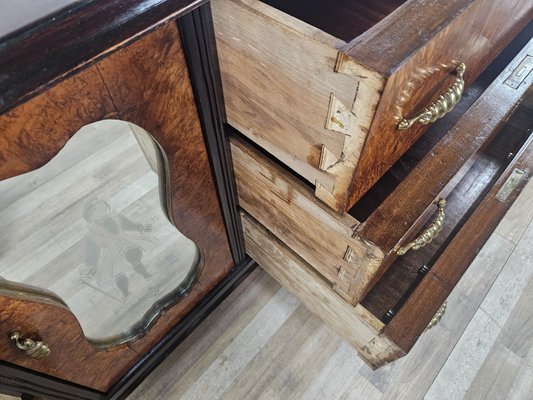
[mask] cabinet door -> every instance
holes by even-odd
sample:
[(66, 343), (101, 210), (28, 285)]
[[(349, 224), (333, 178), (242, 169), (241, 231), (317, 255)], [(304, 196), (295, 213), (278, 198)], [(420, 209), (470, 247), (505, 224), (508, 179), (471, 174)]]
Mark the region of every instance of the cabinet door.
[(159, 340), (231, 270), (233, 261), (177, 28), (172, 22), (50, 88), (0, 117), (0, 317), (0, 359), (24, 367), (104, 392)]

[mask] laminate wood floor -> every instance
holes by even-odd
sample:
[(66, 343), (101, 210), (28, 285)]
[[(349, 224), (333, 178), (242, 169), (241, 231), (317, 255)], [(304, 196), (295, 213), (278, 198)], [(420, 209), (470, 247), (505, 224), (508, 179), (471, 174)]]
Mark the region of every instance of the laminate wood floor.
[[(377, 371), (371, 371), (357, 356), (355, 352), (262, 270), (257, 269), (218, 308), (208, 319), (145, 380), (131, 396), (129, 400), (194, 400), (289, 399), (398, 400), (456, 400), (460, 399), (507, 400), (533, 400), (533, 250), (533, 181), (526, 188), (448, 299), (448, 310), (440, 324), (425, 334), (407, 356)], [(0, 400), (12, 399), (0, 396)]]
[(435, 400), (478, 399), (489, 400), (510, 399), (533, 400), (533, 225), (533, 181), (526, 188), (448, 299), (448, 310), (440, 324), (426, 333), (407, 356), (377, 371), (370, 370), (357, 356), (355, 352), (262, 270), (258, 269), (130, 396), (130, 400), (151, 399), (215, 400), (282, 399), (372, 400), (376, 399)]

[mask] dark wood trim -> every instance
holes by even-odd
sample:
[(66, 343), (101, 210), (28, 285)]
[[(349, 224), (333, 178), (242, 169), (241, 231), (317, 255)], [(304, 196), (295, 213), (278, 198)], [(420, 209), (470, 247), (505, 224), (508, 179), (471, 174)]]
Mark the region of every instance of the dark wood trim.
[(161, 340), (140, 360), (106, 393), (99, 392), (55, 378), (28, 370), (6, 362), (0, 361), (0, 392), (15, 395), (31, 395), (60, 400), (114, 400), (125, 399), (142, 381), (153, 370), (230, 294), (232, 290), (240, 284), (256, 266), (255, 262), (247, 257), (242, 263), (236, 266), (226, 278), (198, 304)]
[(125, 399), (142, 381), (154, 369), (217, 307), (229, 294), (236, 287), (240, 284), (257, 265), (254, 260), (247, 257), (242, 263), (234, 268), (230, 274), (211, 292), (174, 328), (159, 342), (119, 381), (114, 385), (104, 398), (106, 400), (116, 400)]
[[(443, 303), (468, 268), (523, 188), (531, 178), (533, 170), (533, 135), (527, 142), (476, 209), (441, 255), (431, 269), (393, 319), (386, 327), (384, 333), (407, 353), (424, 331), (429, 322)], [(526, 172), (526, 176), (505, 202), (498, 201), (495, 197), (498, 191), (516, 167)]]
[(237, 209), (238, 203), (228, 138), (225, 132), (224, 125), (226, 119), (220, 74), (210, 5), (206, 4), (189, 13), (178, 20), (183, 50), (186, 56), (191, 81), (202, 125), (212, 169), (216, 184), (230, 243), (232, 254), (236, 263), (242, 262), (246, 257), (243, 232), (240, 218)]
[(4, 393), (15, 396), (40, 396), (48, 399), (69, 400), (102, 400), (103, 393), (55, 378), (2, 361), (0, 361), (0, 393)]
[[(256, 264), (244, 253), (244, 247), (242, 229), (237, 210), (237, 199), (232, 170), (228, 140), (224, 132), (225, 119), (214, 37), (209, 6), (205, 5), (182, 17), (184, 21), (178, 21), (183, 47), (187, 60), (191, 82), (194, 88), (194, 93), (218, 194), (218, 198), (221, 205), (233, 256), (236, 265), (229, 274), (188, 313), (127, 372), (106, 394), (42, 374), (5, 362), (0, 362), (0, 391), (13, 394), (70, 400), (77, 399), (91, 400), (122, 399), (132, 392), (139, 383), (185, 339), (188, 335), (246, 276)], [(22, 90), (17, 101), (30, 96), (29, 92)], [(19, 76), (10, 81), (10, 86), (17, 87)], [(93, 5), (99, 1), (81, 3), (80, 7)], [(166, 1), (175, 5), (186, 2), (180, 1)], [(204, 1), (189, 2), (200, 6)], [(4, 51), (3, 42), (0, 46), (0, 54)], [(9, 102), (10, 107), (17, 103)], [(162, 3), (153, 1), (149, 3)], [(2, 83), (0, 76), (0, 88)]]
[(207, 0), (87, 0), (78, 2), (1, 39), (0, 46), (0, 114), (23, 102), (51, 84), (75, 72), (81, 67), (97, 60), (156, 28), (162, 22), (180, 17), (206, 2)]

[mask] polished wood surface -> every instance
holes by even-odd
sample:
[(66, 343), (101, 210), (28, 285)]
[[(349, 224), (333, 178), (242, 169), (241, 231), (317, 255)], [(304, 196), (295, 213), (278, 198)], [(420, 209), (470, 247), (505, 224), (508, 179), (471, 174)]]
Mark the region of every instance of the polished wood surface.
[[(34, 22), (0, 40), (0, 113), (13, 108), (36, 94), (46, 90), (50, 83), (59, 81), (114, 51), (136, 40), (157, 28), (160, 24), (177, 18), (204, 4), (208, 0), (134, 0), (126, 2), (119, 0), (81, 0), (70, 2), (71, 4), (60, 10)], [(52, 9), (46, 6), (53, 0), (40, 0), (32, 3), (35, 9), (36, 15), (49, 13)], [(7, 10), (17, 10), (14, 21), (24, 18), (19, 15), (19, 2), (13, 5), (7, 0), (3, 1), (10, 3)], [(29, 2), (24, 0), (22, 4)]]
[[(427, 106), (449, 87), (455, 78), (452, 73), (458, 61), (466, 63), (465, 81), (468, 86), (479, 75), (511, 40), (533, 17), (533, 8), (530, 0), (513, 0), (494, 4), (492, 0), (455, 0), (442, 3), (437, 7), (428, 2), (408, 2), (394, 14), (394, 20), (387, 24), (381, 24), (354, 41), (344, 51), (368, 67), (379, 71), (386, 76), (387, 80), (358, 165), (354, 177), (348, 207), (354, 204), (426, 130), (427, 126), (415, 126), (400, 132), (396, 127), (402, 118), (412, 116)], [(424, 18), (424, 28), (420, 24), (420, 18)]]
[[(160, 145), (166, 157), (168, 165), (167, 188), (169, 215), (180, 231), (197, 243), (203, 252), (205, 265), (203, 273), (194, 289), (185, 299), (165, 313), (146, 336), (131, 346), (90, 352), (78, 358), (86, 361), (73, 364), (68, 353), (60, 353), (53, 363), (41, 363), (24, 358), (7, 344), (0, 349), (2, 359), (73, 382), (105, 391), (141, 357), (211, 289), (229, 272), (233, 265), (199, 121), (176, 26), (170, 23), (81, 73), (63, 81), (51, 89), (0, 117), (3, 135), (0, 139), (3, 178), (23, 173), (39, 167), (55, 155), (81, 126), (104, 118), (118, 118), (132, 122), (148, 130)], [(60, 349), (63, 332), (57, 330), (49, 339)], [(77, 331), (69, 334), (84, 341)], [(134, 349), (136, 357), (127, 357)], [(2, 324), (2, 329), (12, 329), (6, 324)], [(114, 374), (106, 373), (112, 367)], [(22, 316), (25, 311), (23, 306), (20, 310)], [(12, 299), (2, 299), (13, 304)], [(57, 308), (60, 313), (68, 312)], [(55, 320), (52, 314), (48, 320)]]
[[(522, 98), (533, 78), (526, 79), (518, 89), (512, 88), (504, 83), (525, 57), (533, 52), (533, 41), (529, 42), (508, 66), (485, 91), (452, 128), (431, 150), (429, 155), (420, 161), (407, 177), (401, 181), (394, 191), (381, 203), (360, 228), (360, 235), (376, 244), (387, 253), (399, 244), (410, 241), (417, 233), (433, 212), (432, 203), (440, 196), (445, 196), (464, 175), (475, 160), (476, 154), (491, 141), (509, 113)], [(476, 132), (475, 138), (471, 133)]]
[[(453, 179), (453, 191), (445, 195), (447, 203), (445, 213), (445, 222), (442, 229), (433, 241), (417, 251), (411, 251), (401, 257), (396, 258), (388, 270), (379, 280), (362, 302), (366, 308), (381, 319), (389, 322), (392, 315), (388, 315), (386, 319), (382, 317), (390, 310), (397, 312), (424, 274), (420, 270), (423, 265), (429, 269), (454, 235), (503, 171), (510, 160), (509, 155), (517, 152), (529, 135), (528, 133), (533, 127), (533, 122), (527, 123), (523, 122), (523, 126), (516, 128), (507, 123), (500, 129), (496, 137), (475, 157), (476, 159), (463, 177)], [(533, 97), (527, 96), (513, 113), (511, 121), (525, 113), (531, 113), (533, 108), (524, 107), (524, 103), (532, 103)]]
[[(25, 289), (30, 293), (34, 292), (34, 288), (26, 288), (12, 285), (4, 282), (0, 291), (0, 340), (1, 344), (0, 355), (2, 359), (33, 370), (65, 379), (78, 384), (91, 387), (104, 392), (111, 383), (120, 378), (139, 357), (138, 353), (127, 345), (121, 345), (105, 351), (99, 351), (86, 340), (82, 330), (76, 318), (72, 313), (59, 299), (55, 300), (32, 294), (24, 294)], [(34, 340), (41, 340), (47, 344), (51, 350), (51, 354), (46, 358), (39, 360), (33, 360), (25, 356), (8, 338), (15, 329)]]
[[(444, 251), (428, 273), (384, 331), (389, 337), (403, 349), (407, 351), (411, 348), (423, 332), (428, 323), (449, 294), (451, 290), (457, 283), (477, 254), (479, 250), (489, 237), (528, 181), (532, 177), (533, 155), (533, 137), (530, 137), (524, 148), (515, 158), (471, 216)], [(525, 172), (525, 176), (517, 187), (504, 202), (497, 200), (495, 196), (515, 168)], [(465, 249), (465, 243), (468, 243), (468, 249)]]

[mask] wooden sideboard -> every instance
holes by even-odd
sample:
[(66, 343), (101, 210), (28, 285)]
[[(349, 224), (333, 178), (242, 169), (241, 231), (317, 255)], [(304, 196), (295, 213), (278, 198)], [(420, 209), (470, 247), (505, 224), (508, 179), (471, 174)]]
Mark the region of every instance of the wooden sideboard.
[[(30, 258), (15, 268), (7, 261), (15, 258), (3, 249), (0, 263), (0, 353), (0, 391), (10, 394), (61, 399), (121, 399), (185, 337), (254, 265), (245, 253), (227, 141), (210, 8), (204, 1), (85, 1), (55, 2), (42, 8), (22, 2), (13, 5), (3, 18), (12, 18), (0, 40), (0, 179), (4, 189), (2, 209), (23, 215), (19, 199), (34, 195), (33, 218), (19, 218), (10, 223), (7, 211), (2, 212), (3, 233), (22, 238), (21, 229), (31, 236), (31, 223), (42, 224), (32, 230), (43, 237), (32, 240), (36, 245), (2, 239), (6, 247), (23, 246)], [(151, 190), (158, 213), (142, 207), (149, 203), (147, 195), (134, 202), (132, 196), (145, 193), (146, 171), (136, 178), (135, 174), (143, 160), (130, 157), (132, 147), (112, 128), (96, 133), (100, 121), (123, 128), (138, 143), (158, 184)], [(132, 327), (119, 334), (98, 331), (94, 326), (116, 315), (116, 325), (122, 317), (119, 311), (136, 305), (157, 290), (156, 284), (167, 287), (147, 310), (133, 317)], [(171, 263), (164, 274), (161, 265), (180, 256), (171, 250), (173, 229), (197, 248), (191, 269), (173, 273)], [(34, 272), (40, 258), (59, 246), (67, 249)], [(61, 223), (73, 208), (80, 217), (69, 226)], [(148, 251), (169, 242), (165, 248), (148, 264)], [(114, 159), (102, 150), (107, 142), (116, 143)], [(85, 321), (83, 309), (92, 309), (101, 311)], [(114, 209), (134, 203), (129, 214)], [(110, 272), (106, 272), (102, 263), (114, 259)], [(112, 196), (121, 189), (124, 193), (118, 200)], [(95, 142), (95, 152), (89, 152), (88, 145)], [(72, 151), (78, 141), (86, 146)], [(58, 171), (64, 158), (66, 172)], [(83, 265), (73, 256), (81, 254)], [(76, 291), (85, 293), (76, 301)], [(97, 160), (108, 157), (107, 165)], [(85, 171), (76, 165), (86, 163)], [(105, 295), (100, 303), (94, 298)], [(122, 262), (124, 271), (116, 271)], [(35, 245), (45, 250), (35, 252)], [(101, 274), (111, 274), (106, 281)], [(120, 187), (121, 181), (132, 182)]]

